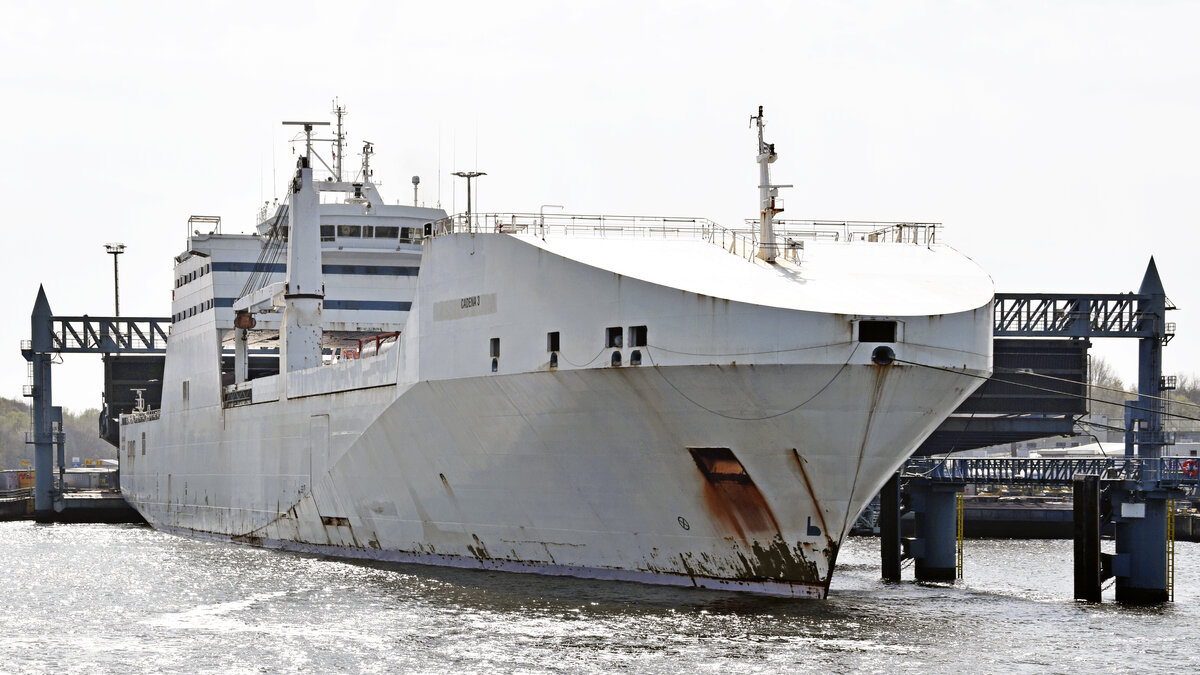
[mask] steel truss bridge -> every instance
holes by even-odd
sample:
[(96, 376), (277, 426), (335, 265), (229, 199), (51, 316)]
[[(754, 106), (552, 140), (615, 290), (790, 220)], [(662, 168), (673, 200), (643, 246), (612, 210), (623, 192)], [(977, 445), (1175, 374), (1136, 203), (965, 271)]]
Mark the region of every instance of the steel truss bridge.
[[(1152, 451), (1173, 441), (1161, 428), (1161, 393), (1174, 387), (1174, 379), (1161, 376), (1161, 349), (1175, 336), (1175, 324), (1166, 320), (1166, 312), (1175, 308), (1166, 297), (1154, 261), (1150, 261), (1138, 293), (1117, 294), (995, 293), (993, 306), (994, 374), (939, 427), (914, 454), (924, 456), (1058, 435), (1075, 435), (1075, 421), (1087, 413), (1088, 381), (1087, 352), (1092, 338), (1134, 338), (1140, 341), (1138, 392), (1145, 395), (1136, 406), (1144, 410), (1129, 441)], [(1132, 419), (1126, 419), (1125, 428), (1133, 428)]]

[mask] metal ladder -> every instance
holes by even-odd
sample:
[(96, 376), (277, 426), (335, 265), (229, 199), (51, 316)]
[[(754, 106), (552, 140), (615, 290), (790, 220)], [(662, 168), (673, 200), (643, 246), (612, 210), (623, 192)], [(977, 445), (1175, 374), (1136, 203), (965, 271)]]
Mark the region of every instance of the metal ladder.
[(1167, 563), (1166, 578), (1167, 590), (1170, 601), (1174, 603), (1175, 543), (1175, 500), (1168, 498), (1166, 506), (1166, 531)]

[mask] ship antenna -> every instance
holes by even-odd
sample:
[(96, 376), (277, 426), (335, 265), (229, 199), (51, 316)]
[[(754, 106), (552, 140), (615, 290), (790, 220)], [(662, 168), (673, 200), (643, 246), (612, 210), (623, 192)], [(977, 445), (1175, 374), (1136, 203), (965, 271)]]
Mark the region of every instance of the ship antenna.
[(778, 189), (792, 187), (791, 185), (771, 185), (769, 167), (778, 157), (773, 143), (766, 143), (763, 134), (765, 123), (763, 108), (760, 104), (757, 116), (750, 117), (751, 125), (757, 126), (758, 143), (757, 150), (757, 159), (760, 169), (759, 187), (760, 193), (760, 244), (757, 256), (768, 263), (775, 263), (777, 248), (775, 238), (773, 222), (774, 215), (783, 211), (783, 201), (778, 198)]
[(288, 126), (302, 126), (304, 131), (306, 148), (305, 151), (305, 167), (311, 167), (313, 132), (313, 126), (328, 126), (330, 122), (302, 121), (283, 121), (282, 124)]
[(369, 165), (370, 163), (370, 157), (374, 154), (373, 147), (373, 143), (368, 141), (364, 141), (362, 153), (363, 160), (362, 163), (362, 182), (370, 182), (372, 172)]
[(345, 107), (338, 104), (338, 100), (335, 96), (334, 103), (334, 111), (337, 121), (337, 127), (334, 141), (335, 143), (335, 168), (334, 172), (336, 181), (341, 183), (343, 174), (343, 148), (345, 136), (343, 132), (343, 118), (345, 114)]

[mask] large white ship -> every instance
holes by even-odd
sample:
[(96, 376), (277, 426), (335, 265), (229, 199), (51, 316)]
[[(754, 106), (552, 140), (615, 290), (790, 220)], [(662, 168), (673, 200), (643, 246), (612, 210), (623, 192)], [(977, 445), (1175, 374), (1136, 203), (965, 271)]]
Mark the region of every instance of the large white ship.
[(158, 529), (291, 550), (360, 558), (725, 589), (798, 597), (825, 597), (839, 547), (859, 511), (918, 444), (991, 372), (992, 283), (971, 260), (935, 240), (936, 225), (791, 222), (775, 220), (783, 205), (768, 173), (776, 150), (763, 140), (761, 107), (757, 116), (760, 208), (758, 227), (738, 233), (702, 219), (472, 213), (451, 217), (439, 209), (384, 203), (365, 165), (361, 181), (342, 180), (340, 164), (314, 180), (311, 144), (300, 160), (286, 203), (261, 218), (255, 234), (223, 234), (215, 220), (194, 219), (185, 251), (176, 258), (173, 315), (159, 408), (121, 417), (121, 482), (127, 499)]

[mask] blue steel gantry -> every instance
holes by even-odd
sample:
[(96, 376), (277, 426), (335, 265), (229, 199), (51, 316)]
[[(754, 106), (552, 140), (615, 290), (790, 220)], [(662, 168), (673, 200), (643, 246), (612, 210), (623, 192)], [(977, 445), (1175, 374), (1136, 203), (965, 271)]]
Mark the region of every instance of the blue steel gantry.
[[(1139, 339), (1138, 398), (1125, 403), (1125, 456), (1120, 464), (1091, 467), (1078, 463), (1064, 463), (1055, 470), (1090, 476), (1102, 483), (1116, 534), (1116, 552), (1109, 570), (1116, 578), (1117, 602), (1148, 603), (1168, 601), (1167, 500), (1183, 495), (1177, 460), (1163, 457), (1163, 447), (1173, 443), (1173, 437), (1162, 430), (1163, 392), (1169, 384), (1162, 376), (1162, 349), (1175, 334), (1174, 324), (1166, 321), (1166, 312), (1175, 308), (1166, 297), (1155, 262), (1151, 258), (1137, 294), (1062, 294), (996, 293), (994, 303), (994, 334), (999, 355), (1002, 338), (1056, 338), (1080, 343), (1083, 354), (1091, 338), (1121, 337)], [(1045, 416), (1054, 398), (1087, 401), (1084, 378), (1048, 377), (1032, 368), (1001, 368), (998, 364), (994, 375), (935, 434), (937, 450), (965, 449), (1070, 431), (1075, 419), (1071, 415)], [(917, 537), (909, 544), (919, 580), (946, 580), (956, 578), (956, 492), (968, 482), (978, 482), (970, 474), (992, 466), (981, 460), (967, 460), (949, 475), (915, 465), (905, 481), (917, 520)], [(900, 579), (901, 543), (899, 531), (900, 475), (895, 476), (882, 490), (880, 522), (884, 579)], [(1098, 543), (1100, 510), (1077, 510), (1077, 531), (1088, 531)], [(1081, 548), (1095, 555), (1095, 587), (1076, 592), (1083, 599), (1098, 600), (1101, 560), (1098, 545)], [(1009, 474), (1008, 482), (1034, 481), (1033, 476)], [(1036, 395), (1021, 397), (1021, 389), (1042, 391), (1041, 402)], [(1092, 567), (1093, 560), (1077, 561), (1077, 569)], [(1062, 479), (1042, 474), (1039, 481)], [(1066, 422), (1066, 429), (1049, 430)]]
[[(64, 468), (62, 422), (62, 409), (52, 405), (52, 381), (50, 368), (55, 355), (66, 353), (123, 354), (164, 354), (171, 319), (167, 318), (102, 317), (72, 316), (57, 317), (52, 314), (44, 289), (40, 286), (31, 317), (31, 340), (22, 344), (22, 354), (30, 364), (31, 383), (25, 387), (25, 394), (32, 398), (33, 430), (28, 441), (35, 446), (34, 518), (40, 522), (50, 522), (63, 507), (61, 475)], [(53, 484), (53, 454), (56, 446), (58, 451), (60, 486), (56, 491)]]

